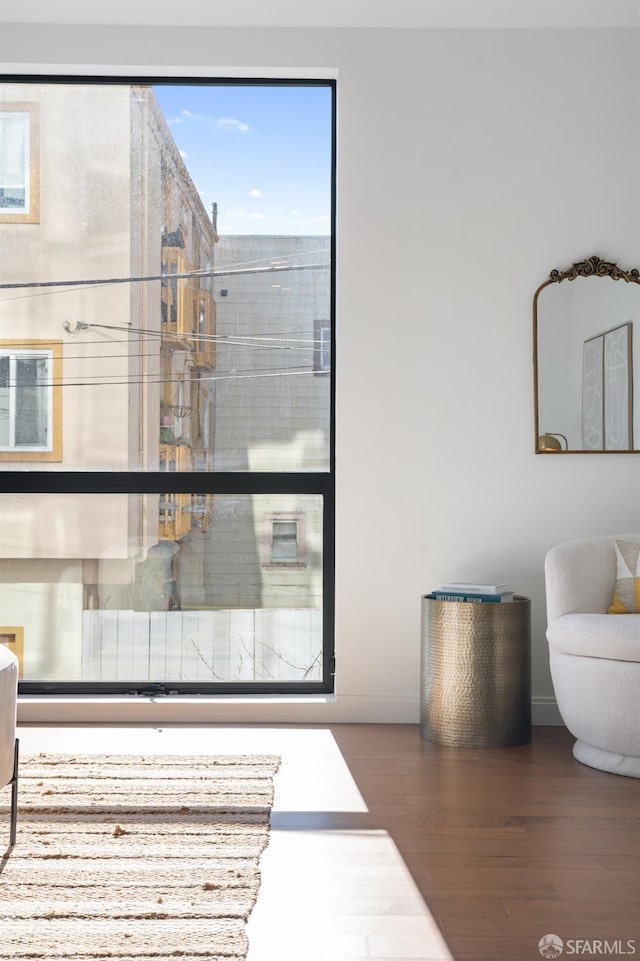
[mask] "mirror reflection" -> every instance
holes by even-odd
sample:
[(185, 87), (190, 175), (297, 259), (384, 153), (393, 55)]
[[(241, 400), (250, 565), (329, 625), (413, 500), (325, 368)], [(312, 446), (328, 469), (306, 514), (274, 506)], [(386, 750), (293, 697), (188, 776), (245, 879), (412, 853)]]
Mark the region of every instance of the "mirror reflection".
[(640, 318), (640, 269), (626, 270), (598, 257), (591, 257), (563, 271), (553, 269), (548, 280), (539, 287), (534, 298), (535, 429), (537, 453), (587, 452), (592, 453), (629, 452), (640, 449), (640, 336), (637, 325)]

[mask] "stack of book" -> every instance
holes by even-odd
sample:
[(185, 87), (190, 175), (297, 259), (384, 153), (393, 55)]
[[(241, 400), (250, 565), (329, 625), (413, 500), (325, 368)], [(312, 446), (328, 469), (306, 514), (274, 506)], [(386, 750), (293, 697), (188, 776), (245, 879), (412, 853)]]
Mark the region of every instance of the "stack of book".
[(440, 586), (439, 590), (435, 590), (428, 596), (432, 599), (447, 601), (490, 603), (503, 602), (512, 602), (514, 598), (514, 592), (505, 584), (485, 584), (458, 582), (454, 582)]

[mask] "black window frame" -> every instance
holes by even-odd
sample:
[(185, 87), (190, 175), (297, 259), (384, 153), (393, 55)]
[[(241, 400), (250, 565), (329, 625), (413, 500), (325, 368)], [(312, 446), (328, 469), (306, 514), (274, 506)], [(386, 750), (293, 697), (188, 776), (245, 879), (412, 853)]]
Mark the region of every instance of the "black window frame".
[(334, 692), (335, 662), (335, 415), (336, 219), (336, 121), (337, 85), (335, 79), (255, 78), (132, 75), (114, 76), (60, 74), (0, 74), (0, 83), (148, 85), (263, 85), (327, 87), (331, 92), (330, 249), (330, 349), (331, 353), (329, 431), (329, 465), (327, 471), (303, 472), (230, 472), (218, 471), (168, 472), (114, 472), (49, 471), (45, 469), (3, 470), (0, 463), (0, 494), (89, 494), (98, 496), (109, 494), (190, 494), (201, 495), (304, 494), (321, 496), (323, 503), (323, 645), (323, 672), (321, 681), (152, 682), (52, 681), (19, 680), (19, 695), (103, 696), (226, 695), (248, 696), (269, 694), (277, 696), (330, 694)]

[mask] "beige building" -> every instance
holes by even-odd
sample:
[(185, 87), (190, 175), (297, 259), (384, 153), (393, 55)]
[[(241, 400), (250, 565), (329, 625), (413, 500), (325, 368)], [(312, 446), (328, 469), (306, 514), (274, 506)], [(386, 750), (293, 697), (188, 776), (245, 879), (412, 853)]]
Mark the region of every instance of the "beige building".
[[(214, 367), (214, 311), (210, 276), (184, 280), (178, 275), (213, 271), (215, 227), (194, 187), (150, 87), (105, 84), (5, 83), (0, 88), (0, 257), (3, 284), (25, 285), (0, 291), (0, 464), (4, 470), (99, 471), (179, 470), (210, 465), (214, 383), (202, 377)], [(63, 494), (15, 495), (4, 517), (0, 549), (3, 585), (0, 591), (3, 623), (24, 632), (24, 676), (79, 677), (82, 609), (113, 604), (120, 595), (135, 593), (136, 568), (162, 540), (176, 541), (205, 516), (206, 504), (199, 503), (195, 514), (190, 497), (111, 495), (102, 498), (97, 511), (95, 497)], [(51, 635), (59, 640), (55, 653), (50, 650)], [(167, 276), (148, 283), (138, 278)]]

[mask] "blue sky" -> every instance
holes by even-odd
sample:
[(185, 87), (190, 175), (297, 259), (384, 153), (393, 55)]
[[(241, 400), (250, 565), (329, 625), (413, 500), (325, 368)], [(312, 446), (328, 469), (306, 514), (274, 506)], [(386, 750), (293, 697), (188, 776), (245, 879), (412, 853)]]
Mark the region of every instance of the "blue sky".
[(230, 85), (156, 85), (154, 92), (195, 185), (209, 211), (213, 202), (218, 203), (218, 230), (220, 234), (330, 234), (331, 98), (329, 86), (271, 85)]

